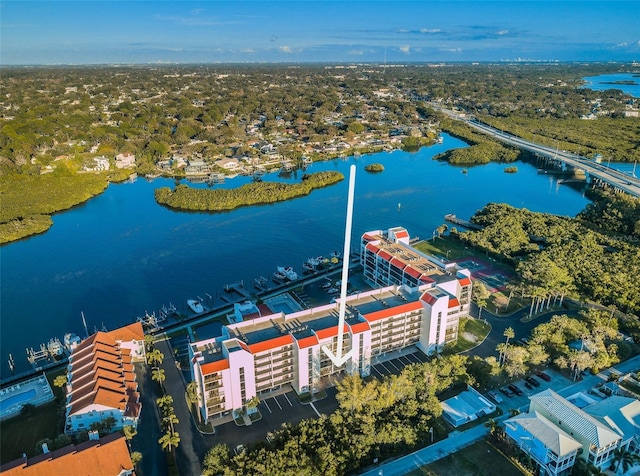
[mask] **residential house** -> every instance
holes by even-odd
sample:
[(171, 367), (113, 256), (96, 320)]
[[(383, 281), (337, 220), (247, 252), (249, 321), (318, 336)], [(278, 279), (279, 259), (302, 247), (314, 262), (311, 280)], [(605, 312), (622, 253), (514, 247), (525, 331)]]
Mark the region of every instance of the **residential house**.
[(115, 159), (116, 163), (116, 167), (121, 169), (122, 168), (135, 167), (135, 155), (128, 152), (121, 153), (116, 155)]
[[(581, 400), (570, 397), (566, 399), (549, 389), (529, 397), (530, 405), (528, 414), (515, 416), (505, 422), (506, 433), (525, 453), (530, 454), (539, 465), (544, 474), (568, 474), (575, 461), (571, 448), (575, 447), (580, 458), (600, 468), (606, 468), (612, 460), (614, 450), (625, 445), (631, 446), (634, 440), (639, 408), (624, 402), (618, 401), (618, 405), (597, 403), (580, 408), (569, 400)], [(611, 425), (615, 413), (615, 421), (619, 426)]]
[(49, 476), (66, 475), (101, 476), (127, 476), (136, 475), (125, 438), (121, 434), (113, 433), (102, 438), (98, 438), (91, 435), (88, 441), (75, 445), (70, 445), (54, 451), (50, 451), (44, 446), (44, 453), (31, 458), (24, 457), (1, 466), (0, 471), (4, 476)]

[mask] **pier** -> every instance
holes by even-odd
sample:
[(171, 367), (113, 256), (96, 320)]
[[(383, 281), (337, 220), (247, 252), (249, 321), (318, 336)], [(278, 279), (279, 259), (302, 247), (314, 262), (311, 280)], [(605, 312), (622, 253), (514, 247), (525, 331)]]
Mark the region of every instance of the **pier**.
[(481, 226), (464, 219), (459, 218), (454, 214), (448, 214), (444, 216), (445, 220), (472, 230), (478, 230), (476, 231), (483, 230)]

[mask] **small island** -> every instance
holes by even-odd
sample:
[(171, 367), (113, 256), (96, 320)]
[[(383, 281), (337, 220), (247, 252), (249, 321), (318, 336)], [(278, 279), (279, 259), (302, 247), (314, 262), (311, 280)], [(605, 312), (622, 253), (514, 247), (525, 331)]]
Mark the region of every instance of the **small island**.
[(157, 203), (176, 210), (193, 211), (207, 211), (212, 212), (232, 210), (242, 206), (274, 203), (309, 194), (313, 189), (320, 188), (338, 183), (344, 179), (344, 175), (336, 171), (330, 171), (303, 175), (301, 183), (290, 184), (279, 182), (256, 182), (244, 185), (235, 189), (195, 189), (183, 184), (179, 185), (173, 190), (168, 187), (156, 189), (155, 196)]
[(517, 166), (508, 166), (510, 167), (506, 167), (504, 170), (505, 173), (517, 173), (518, 169)]
[(619, 80), (617, 81), (609, 81), (601, 82), (598, 84), (613, 85), (621, 85), (636, 86), (640, 84), (633, 80)]
[(375, 173), (384, 171), (384, 167), (382, 164), (378, 163), (373, 163), (375, 164), (370, 164), (366, 166), (365, 165), (365, 170), (369, 172)]

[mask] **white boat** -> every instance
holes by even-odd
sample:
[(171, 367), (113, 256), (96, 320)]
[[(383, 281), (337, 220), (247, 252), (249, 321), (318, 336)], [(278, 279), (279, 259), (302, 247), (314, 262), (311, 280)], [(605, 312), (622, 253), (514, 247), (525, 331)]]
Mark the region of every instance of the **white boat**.
[(64, 347), (69, 351), (71, 351), (80, 344), (81, 340), (79, 336), (74, 333), (66, 333), (64, 336), (63, 343), (64, 341)]
[(187, 300), (187, 304), (192, 311), (197, 314), (204, 312), (204, 308), (202, 304), (199, 301), (195, 300)]
[(285, 278), (291, 281), (298, 279), (298, 274), (294, 271), (292, 267), (288, 266), (289, 267), (284, 267), (278, 266), (277, 269), (277, 273), (285, 276)]

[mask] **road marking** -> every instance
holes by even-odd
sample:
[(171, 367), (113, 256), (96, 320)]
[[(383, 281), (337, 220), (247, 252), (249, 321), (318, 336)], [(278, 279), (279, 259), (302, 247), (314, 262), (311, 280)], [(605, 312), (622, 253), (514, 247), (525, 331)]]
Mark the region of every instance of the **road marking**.
[(292, 405), (293, 407), (293, 405), (289, 399), (286, 394), (283, 394), (283, 395), (291, 407)]
[(314, 410), (318, 417), (321, 417), (321, 415), (316, 408), (313, 403), (312, 401), (310, 404), (310, 405), (313, 410)]
[(393, 362), (393, 361), (392, 362), (391, 360), (387, 362), (392, 365), (397, 371), (401, 371), (400, 370)]
[(281, 410), (282, 410), (282, 407), (279, 402), (276, 398), (275, 396), (271, 398), (276, 402), (276, 403)]
[(371, 367), (374, 368), (372, 369), (382, 377), (384, 377), (384, 376), (375, 366)]
[(265, 399), (264, 401), (263, 399), (262, 404), (263, 402), (269, 412), (272, 413), (273, 413), (266, 401)]

